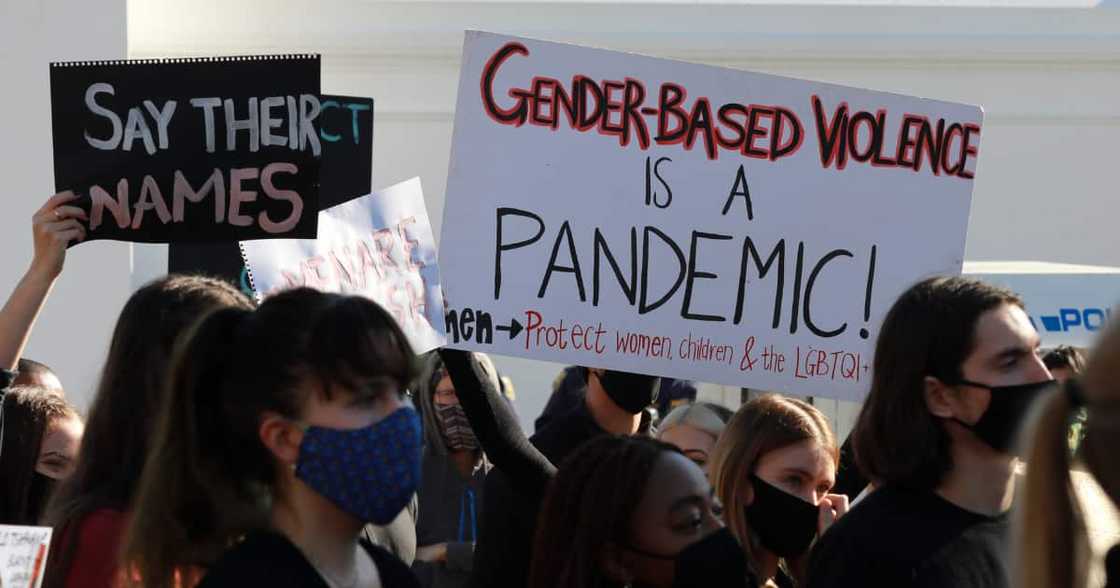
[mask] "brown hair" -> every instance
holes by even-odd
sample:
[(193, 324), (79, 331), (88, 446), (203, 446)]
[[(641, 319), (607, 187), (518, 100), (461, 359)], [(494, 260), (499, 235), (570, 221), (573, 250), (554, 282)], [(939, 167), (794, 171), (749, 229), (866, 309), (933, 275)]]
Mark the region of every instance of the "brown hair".
[(152, 439), (155, 421), (165, 397), (164, 384), (176, 338), (201, 315), (214, 308), (252, 309), (249, 299), (224, 281), (198, 276), (168, 275), (147, 283), (131, 296), (121, 311), (112, 336), (81, 444), (81, 458), (73, 475), (60, 486), (48, 508), (46, 522), (54, 528), (52, 554), (48, 561), (45, 585), (54, 588), (64, 585), (77, 548), (78, 526), (93, 511), (106, 508), (122, 511), (130, 509)]
[(808, 440), (817, 442), (828, 451), (836, 464), (839, 460), (839, 452), (835, 437), (822, 413), (813, 406), (801, 400), (773, 394), (768, 394), (748, 401), (734, 415), (716, 444), (711, 461), (712, 485), (724, 508), (724, 518), (728, 528), (739, 541), (747, 555), (748, 564), (757, 573), (755, 546), (749, 523), (745, 518), (744, 491), (761, 458), (767, 453)]
[(666, 453), (681, 453), (675, 447), (646, 437), (600, 436), (586, 443), (565, 459), (549, 486), (539, 517), (528, 584), (529, 588), (608, 588), (622, 585), (603, 573), (603, 553), (610, 545), (623, 546), (631, 544), (631, 522), (657, 461)]
[(123, 552), (124, 565), (148, 588), (169, 588), (179, 582), (188, 586), (239, 537), (250, 530), (267, 526), (268, 504), (274, 498), (276, 461), (258, 435), (260, 416), (267, 411), (298, 420), (309, 395), (306, 380), (319, 381), (327, 398), (340, 388), (372, 394), (383, 393), (369, 383), (383, 381), (405, 391), (414, 373), (414, 356), (406, 337), (390, 315), (370, 299), (297, 288), (267, 298), (256, 311), (228, 307), (209, 312), (184, 334), (173, 356), (168, 392), (142, 476)]
[(0, 524), (17, 525), (35, 525), (39, 523), (49, 496), (50, 487), (40, 474), (37, 480), (35, 471), (38, 461), (43, 438), (53, 420), (67, 418), (78, 418), (77, 411), (61, 397), (45, 388), (37, 386), (14, 386), (2, 394), (3, 435), (0, 442)]
[(938, 277), (919, 282), (901, 295), (888, 312), (882, 324), (875, 349), (871, 387), (852, 433), (852, 444), (858, 466), (875, 484), (894, 484), (918, 490), (933, 489), (952, 467), (949, 439), (940, 421), (930, 413), (925, 400), (925, 378), (929, 375), (949, 384), (960, 380), (962, 365), (975, 348), (975, 326), (983, 313), (1008, 304), (1022, 307), (1022, 302), (1014, 293), (976, 280), (958, 277)]
[(1016, 546), (1015, 585), (1027, 588), (1048, 588), (1054, 586), (1083, 587), (1087, 584), (1088, 544), (1085, 523), (1070, 477), (1071, 462), (1067, 434), (1071, 419), (1084, 402), (1087, 407), (1086, 433), (1081, 448), (1081, 457), (1102, 488), (1115, 504), (1120, 506), (1120, 464), (1115, 457), (1116, 448), (1120, 443), (1120, 322), (1103, 336), (1086, 368), (1082, 387), (1075, 379), (1067, 382), (1064, 393), (1054, 395), (1038, 409), (1033, 428), (1028, 430), (1032, 440), (1017, 523)]

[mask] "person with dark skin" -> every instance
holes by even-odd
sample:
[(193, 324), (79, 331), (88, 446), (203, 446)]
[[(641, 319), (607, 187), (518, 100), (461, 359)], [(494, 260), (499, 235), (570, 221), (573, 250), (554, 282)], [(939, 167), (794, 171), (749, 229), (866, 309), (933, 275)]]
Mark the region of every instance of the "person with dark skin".
[[(510, 489), (521, 501), (535, 506), (530, 516), (535, 516), (555, 478), (558, 487), (557, 467), (525, 437), (497, 386), (487, 382), (486, 369), (465, 352), (443, 348), (440, 353), (454, 383), (459, 399), (488, 458), (507, 473)], [(640, 556), (645, 558), (645, 567), (662, 570), (656, 578), (646, 578), (659, 583), (669, 581), (674, 588), (757, 587), (757, 580), (748, 574), (743, 550), (727, 530), (717, 530), (700, 537), (678, 551), (641, 552), (642, 546), (630, 545), (632, 572), (637, 573)], [(703, 475), (695, 464), (681, 465), (688, 462), (676, 449), (656, 442), (655, 447), (668, 450), (678, 455), (668, 470), (694, 481)], [(605, 466), (597, 483), (610, 487), (621, 466)], [(541, 536), (538, 532), (536, 553), (529, 553), (534, 558), (539, 554), (547, 561), (563, 555), (541, 545)], [(601, 434), (586, 442), (584, 447), (613, 442), (618, 436)], [(589, 452), (586, 463), (593, 464), (600, 458), (615, 454), (613, 450)], [(575, 495), (565, 499), (580, 502), (605, 496), (605, 491), (589, 494), (585, 500)], [(626, 577), (616, 570), (606, 577), (610, 582), (625, 581)], [(638, 484), (648, 473), (639, 468), (629, 480)], [(639, 492), (635, 491), (618, 500), (625, 500), (630, 508)], [(644, 490), (640, 493), (651, 495), (654, 502), (664, 499), (666, 495)], [(711, 493), (704, 479), (705, 489), (697, 494), (710, 497)], [(640, 437), (629, 441), (640, 444), (653, 442)], [(649, 478), (647, 487), (654, 488), (660, 483)], [(618, 464), (617, 455), (602, 463)], [(615, 525), (615, 532), (626, 533), (624, 526)], [(683, 484), (680, 488), (696, 488), (696, 484)], [(621, 450), (636, 445), (625, 443)], [(601, 573), (590, 577), (604, 578)], [(549, 530), (544, 537), (553, 537)], [(571, 488), (583, 488), (579, 483)], [(643, 581), (635, 576), (632, 580)]]
[(1016, 459), (1015, 435), (1033, 404), (1055, 386), (1038, 352), (1039, 340), (1020, 299), (1011, 292), (967, 278), (929, 278), (904, 292), (886, 315), (876, 345), (872, 386), (852, 435), (857, 462), (877, 488), (836, 524), (814, 546), (809, 565), (809, 588), (834, 588), (854, 586), (951, 586), (957, 588), (1003, 588), (1010, 585), (1007, 560), (1010, 536), (1009, 515), (1014, 498)]
[(643, 437), (601, 436), (582, 446), (562, 463), (543, 503), (535, 541), (529, 588), (639, 587), (644, 588), (668, 588), (693, 580), (705, 583), (711, 572), (692, 567), (687, 558), (710, 554), (715, 546), (715, 565), (734, 582), (702, 584), (719, 588), (744, 586), (748, 583), (746, 568), (718, 560), (721, 547), (733, 551), (739, 548), (720, 522), (718, 502), (702, 470), (672, 446)]
[[(578, 446), (600, 435), (629, 435), (638, 431), (644, 409), (655, 401), (659, 383), (656, 377), (597, 369), (591, 369), (589, 374), (586, 392), (582, 401), (573, 409), (557, 417), (529, 440), (551, 463), (559, 463)], [(470, 585), (476, 588), (487, 586), (524, 586), (528, 575), (532, 541), (543, 492), (529, 493), (516, 490), (521, 483), (511, 478), (510, 472), (498, 465), (489, 474), (485, 483), (480, 533), (475, 549), (474, 571)]]

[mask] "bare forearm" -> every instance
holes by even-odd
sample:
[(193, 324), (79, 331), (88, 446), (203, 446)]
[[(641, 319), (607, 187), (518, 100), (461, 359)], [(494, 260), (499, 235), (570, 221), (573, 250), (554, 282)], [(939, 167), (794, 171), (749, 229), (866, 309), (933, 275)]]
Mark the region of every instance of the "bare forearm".
[(30, 336), (31, 330), (55, 282), (55, 278), (33, 267), (27, 271), (17, 284), (0, 312), (0, 368), (15, 370), (19, 360)]

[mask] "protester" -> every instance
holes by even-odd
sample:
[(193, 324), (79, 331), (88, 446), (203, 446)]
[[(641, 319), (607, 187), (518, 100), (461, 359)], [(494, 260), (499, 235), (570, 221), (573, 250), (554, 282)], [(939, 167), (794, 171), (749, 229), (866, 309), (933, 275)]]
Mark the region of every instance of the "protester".
[[(1026, 588), (1049, 588), (1055, 586), (1082, 588), (1088, 585), (1089, 550), (1085, 518), (1094, 514), (1082, 512), (1071, 482), (1071, 459), (1065, 436), (1071, 419), (1081, 408), (1087, 408), (1086, 432), (1079, 456), (1115, 506), (1120, 506), (1120, 469), (1115, 452), (1120, 443), (1120, 324), (1116, 324), (1102, 336), (1088, 363), (1081, 378), (1067, 381), (1062, 394), (1053, 395), (1041, 408), (1029, 436), (1031, 444), (1016, 537), (1015, 586)], [(1120, 587), (1120, 545), (1113, 548), (1106, 559), (1107, 588)]]
[(765, 584), (783, 588), (805, 584), (806, 555), (812, 542), (849, 509), (847, 496), (830, 494), (839, 458), (835, 437), (820, 411), (803, 401), (771, 394), (752, 399), (737, 411), (715, 447), (711, 464), (713, 485), (724, 508), (724, 520), (743, 548), (751, 572)]
[(713, 450), (731, 415), (730, 411), (724, 407), (704, 402), (698, 402), (680, 406), (672, 410), (658, 425), (657, 439), (675, 446), (710, 476), (708, 465)]
[(252, 309), (251, 302), (231, 285), (215, 279), (193, 276), (164, 276), (140, 288), (127, 301), (118, 318), (89, 415), (81, 450), (82, 458), (73, 476), (62, 484), (48, 508), (46, 522), (55, 529), (45, 582), (47, 588), (107, 588), (114, 585), (124, 530), (155, 429), (155, 420), (165, 400), (165, 382), (175, 341), (199, 316), (215, 308)]
[(366, 522), (383, 525), (395, 518), (411, 499), (420, 481), (421, 421), (402, 394), (413, 377), (414, 358), (407, 339), (387, 312), (368, 299), (297, 288), (268, 297), (256, 311), (230, 307), (209, 312), (181, 339), (170, 370), (168, 393), (141, 481), (123, 553), (124, 566), (147, 588), (197, 584), (202, 588), (230, 586), (417, 586), (409, 569), (392, 555), (359, 539)]
[(48, 366), (40, 362), (25, 358), (20, 358), (18, 362), (17, 375), (12, 385), (17, 386), (32, 386), (39, 387), (60, 396), (65, 397), (65, 393), (60, 380), (55, 372)]
[(70, 243), (84, 240), (86, 233), (81, 221), (87, 220), (86, 212), (70, 204), (77, 196), (68, 191), (53, 195), (32, 217), (32, 228), (34, 252), (30, 266), (16, 286), (0, 312), (0, 368), (8, 372), (1, 384), (11, 385), (13, 379), (33, 325), (64, 265), (66, 248)]
[(0, 524), (17, 525), (39, 525), (45, 507), (57, 483), (73, 473), (83, 428), (78, 412), (62, 398), (46, 389), (38, 387), (15, 386), (8, 389), (3, 396), (4, 423), (0, 445)]
[[(478, 514), (482, 503), (483, 485), (488, 466), (483, 452), (457, 396), (455, 388), (438, 353), (426, 355), (413, 390), (423, 418), (425, 439), (422, 480), (419, 496), (419, 517), (415, 529), (419, 548), (413, 568), (424, 587), (457, 588), (467, 585), (473, 565), (474, 544), (478, 537)], [(473, 354), (484, 371), (491, 386), (502, 387), (492, 362), (483, 354)]]
[(853, 443), (859, 466), (876, 485), (876, 490), (830, 529), (815, 547), (810, 561), (809, 586), (816, 588), (862, 586), (939, 586), (1001, 588), (1009, 585), (1006, 561), (1016, 462), (1014, 436), (1032, 402), (1054, 385), (1038, 354), (1039, 340), (1020, 299), (1009, 291), (966, 278), (929, 278), (908, 289), (893, 305), (882, 324), (875, 351), (871, 389), (856, 424)]
[(1085, 360), (1081, 351), (1073, 346), (1063, 345), (1050, 350), (1043, 357), (1043, 362), (1050, 371), (1053, 378), (1059, 382), (1064, 382), (1071, 377), (1078, 375), (1084, 370)]
[(740, 548), (721, 523), (711, 489), (703, 472), (673, 446), (647, 438), (602, 436), (580, 447), (561, 465), (544, 501), (536, 536), (529, 588), (645, 587), (658, 588), (687, 585), (722, 588), (752, 585), (741, 557), (735, 557)]
[[(654, 533), (663, 535), (651, 548), (665, 548), (664, 552), (646, 553), (646, 561), (635, 558), (623, 563), (635, 565), (635, 586), (642, 586), (643, 579), (654, 581), (658, 587), (668, 577), (675, 588), (756, 586), (756, 582), (747, 576), (745, 558), (734, 537), (725, 531), (707, 534), (700, 542), (682, 541), (679, 535), (664, 544), (665, 516), (679, 501), (691, 504), (711, 500), (711, 489), (699, 470), (671, 446), (639, 437), (633, 439), (602, 435), (593, 438), (563, 464), (559, 478), (556, 466), (524, 437), (514, 415), (493, 383), (487, 383), (485, 368), (468, 353), (441, 349), (440, 354), (478, 439), (496, 466), (506, 470), (520, 501), (539, 505), (548, 487), (552, 503), (541, 517), (558, 523), (535, 535), (537, 548), (532, 555), (541, 565), (568, 569), (594, 563), (598, 570), (583, 570), (569, 581), (580, 582), (587, 578), (603, 578), (605, 583), (585, 586), (622, 586), (619, 570), (608, 571), (600, 558), (593, 561), (594, 537), (572, 543), (556, 537), (578, 532), (582, 525), (557, 519), (565, 513), (572, 513), (566, 505), (577, 504), (576, 512), (607, 512), (603, 519), (612, 521), (607, 536)], [(609, 495), (614, 504), (625, 503), (627, 512), (641, 501), (641, 512), (632, 516), (618, 516), (621, 511), (598, 504)], [(643, 466), (668, 449), (675, 456), (668, 465), (657, 464), (656, 476)], [(578, 472), (594, 469), (596, 473), (594, 485), (599, 491), (586, 492), (586, 485), (571, 481), (589, 477)], [(655, 576), (646, 576), (638, 567), (660, 568)], [(525, 586), (526, 577), (517, 583), (491, 586)], [(631, 523), (643, 525), (639, 533), (632, 532)], [(689, 548), (671, 553), (670, 547), (682, 548), (686, 542)], [(541, 547), (542, 543), (562, 548)]]
[[(491, 586), (524, 586), (527, 579), (534, 531), (543, 491), (525, 492), (518, 488), (538, 487), (536, 480), (529, 482), (498, 464), (486, 477), (480, 534), (475, 549), (474, 571), (470, 585), (481, 588)], [(591, 369), (583, 399), (567, 412), (557, 416), (529, 440), (552, 463), (559, 463), (578, 446), (600, 435), (628, 435), (637, 432), (643, 421), (644, 410), (656, 400), (659, 383), (657, 377), (597, 369)], [(461, 389), (457, 379), (454, 387)]]
[[(0, 507), (0, 522), (30, 524), (37, 523), (55, 480), (64, 478), (72, 469), (80, 426), (75, 424), (76, 411), (63, 401), (39, 398), (29, 392), (5, 401), (6, 391), (17, 381), (24, 382), (19, 376), (20, 359), (37, 318), (64, 265), (66, 248), (69, 244), (83, 240), (86, 234), (81, 222), (87, 216), (83, 210), (70, 204), (76, 197), (73, 193), (64, 192), (51, 196), (32, 217), (33, 254), (31, 263), (0, 311), (0, 460), (3, 482), (4, 503)], [(50, 459), (40, 466), (40, 456), (45, 442), (49, 445)], [(4, 408), (10, 404), (18, 406), (16, 415), (8, 417)], [(3, 439), (14, 439), (6, 444)]]
[[(575, 366), (567, 366), (553, 381), (552, 390), (547, 403), (541, 414), (534, 423), (535, 431), (540, 432), (557, 416), (569, 412), (582, 401), (589, 382), (590, 368)], [(653, 404), (660, 415), (665, 415), (674, 408), (694, 401), (697, 394), (696, 386), (692, 381), (662, 378), (658, 396)]]

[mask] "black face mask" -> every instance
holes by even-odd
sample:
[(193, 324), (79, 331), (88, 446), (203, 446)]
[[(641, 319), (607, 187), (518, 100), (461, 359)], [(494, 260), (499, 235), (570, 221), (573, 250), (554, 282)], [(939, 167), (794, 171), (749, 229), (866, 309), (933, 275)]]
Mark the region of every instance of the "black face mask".
[(742, 548), (728, 529), (723, 528), (688, 546), (674, 556), (655, 554), (631, 547), (625, 549), (649, 558), (663, 560), (672, 560), (674, 564), (673, 588), (741, 588), (757, 585), (757, 582), (748, 582), (746, 558)]
[(818, 532), (819, 508), (766, 482), (752, 473), (751, 478), (754, 491), (754, 497), (752, 503), (744, 509), (748, 525), (757, 537), (762, 546), (781, 558), (794, 558), (807, 552)]
[(660, 388), (660, 377), (608, 370), (598, 376), (601, 386), (614, 403), (630, 414), (638, 414), (657, 400)]
[(59, 481), (34, 471), (29, 487), (28, 494), (27, 510), (25, 514), (26, 520), (17, 524), (38, 525), (44, 513), (48, 502), (59, 482)]
[(1026, 419), (1035, 401), (1059, 387), (1057, 381), (1050, 380), (1010, 386), (992, 386), (962, 379), (957, 381), (957, 385), (964, 385), (988, 389), (991, 393), (991, 398), (988, 408), (975, 424), (970, 424), (954, 418), (956, 422), (969, 429), (986, 444), (996, 451), (1014, 456), (1019, 453), (1014, 446), (1019, 429)]

